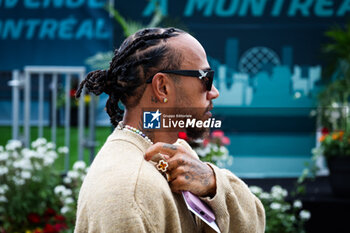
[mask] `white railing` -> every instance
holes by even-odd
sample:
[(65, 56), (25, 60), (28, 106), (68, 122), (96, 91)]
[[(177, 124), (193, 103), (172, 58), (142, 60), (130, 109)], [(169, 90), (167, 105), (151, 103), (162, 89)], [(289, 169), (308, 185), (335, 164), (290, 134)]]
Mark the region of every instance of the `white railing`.
[[(31, 126), (35, 125), (31, 117), (31, 105), (33, 100), (31, 96), (32, 90), (32, 80), (37, 77), (38, 79), (38, 117), (37, 121), (38, 133), (38, 137), (43, 137), (43, 131), (45, 123), (44, 116), (45, 91), (44, 89), (45, 79), (50, 79), (51, 99), (50, 103), (51, 127), (51, 141), (56, 143), (57, 129), (57, 108), (58, 84), (60, 79), (64, 85), (65, 104), (64, 105), (64, 145), (70, 149), (71, 97), (70, 98), (71, 85), (72, 79), (78, 79), (79, 83), (83, 80), (86, 72), (85, 67), (40, 66), (25, 66), (23, 72), (15, 69), (12, 73), (12, 79), (9, 83), (12, 88), (12, 105), (13, 109), (12, 138), (22, 140), (25, 146), (29, 147), (31, 134), (30, 135)], [(84, 129), (85, 125), (85, 111), (84, 90), (79, 100), (78, 113), (78, 160), (83, 160), (84, 147), (90, 149), (90, 163), (95, 153), (95, 106), (96, 99), (92, 98), (89, 105), (89, 136), (85, 137)], [(23, 135), (20, 135), (20, 114), (21, 92), (23, 92), (24, 111), (23, 118)], [(64, 164), (65, 170), (69, 170), (70, 158), (70, 152), (66, 154)]]

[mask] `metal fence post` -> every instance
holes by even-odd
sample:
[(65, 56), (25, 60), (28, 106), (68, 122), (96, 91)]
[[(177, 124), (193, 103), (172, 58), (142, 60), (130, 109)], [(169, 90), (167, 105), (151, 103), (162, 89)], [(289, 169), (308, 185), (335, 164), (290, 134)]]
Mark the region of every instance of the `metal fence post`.
[(43, 137), (43, 129), (44, 121), (43, 123), (44, 117), (44, 75), (45, 74), (41, 73), (39, 75), (39, 88), (38, 105), (38, 137), (41, 138)]
[(51, 108), (52, 115), (51, 116), (52, 120), (51, 125), (51, 138), (52, 142), (56, 143), (56, 138), (57, 120), (57, 92), (58, 74), (56, 73), (54, 73), (52, 77), (51, 89), (52, 93)]
[[(85, 94), (85, 88), (84, 88), (81, 93), (81, 95), (79, 101), (78, 124), (79, 131), (78, 134), (79, 140), (78, 138), (79, 143), (78, 148), (78, 160), (83, 160), (83, 156), (84, 156), (83, 150), (85, 143), (84, 137), (85, 133), (84, 134), (85, 120), (85, 100), (84, 102)], [(79, 82), (83, 81), (84, 76), (85, 75), (81, 73), (79, 76)]]
[[(65, 96), (66, 100), (65, 111), (65, 146), (68, 148), (70, 148), (70, 117), (71, 103), (70, 99), (71, 79), (71, 74), (66, 74), (65, 81)], [(70, 166), (69, 159), (70, 161), (69, 154), (68, 152), (65, 156), (65, 171), (69, 170), (69, 164)]]
[(24, 143), (26, 147), (29, 147), (30, 141), (30, 113), (31, 105), (30, 107), (31, 93), (31, 76), (30, 72), (26, 71), (24, 73), (25, 77), (24, 75), (25, 81), (24, 79), (25, 85), (24, 96), (25, 100), (24, 107)]
[(18, 140), (19, 138), (19, 108), (20, 102), (19, 104), (20, 98), (20, 89), (21, 85), (20, 74), (18, 70), (14, 70), (12, 73), (12, 80), (7, 84), (12, 87), (12, 134), (12, 139), (14, 139)]

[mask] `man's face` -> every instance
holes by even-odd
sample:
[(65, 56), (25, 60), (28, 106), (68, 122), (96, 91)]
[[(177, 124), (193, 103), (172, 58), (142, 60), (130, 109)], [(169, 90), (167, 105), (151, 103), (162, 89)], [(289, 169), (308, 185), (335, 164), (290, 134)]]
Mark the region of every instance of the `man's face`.
[[(211, 115), (210, 111), (213, 107), (212, 100), (218, 97), (219, 93), (213, 84), (211, 91), (207, 91), (203, 80), (195, 77), (179, 76), (179, 83), (177, 84), (176, 95), (177, 104), (175, 113), (191, 114), (193, 118), (200, 120), (207, 120)], [(204, 70), (210, 68), (207, 59), (205, 51), (199, 42), (194, 38), (188, 34), (182, 34), (179, 36), (174, 38), (172, 44), (181, 54), (183, 58), (182, 64), (180, 70)], [(188, 128), (187, 131), (188, 136), (192, 138), (201, 138), (209, 129), (203, 128)]]

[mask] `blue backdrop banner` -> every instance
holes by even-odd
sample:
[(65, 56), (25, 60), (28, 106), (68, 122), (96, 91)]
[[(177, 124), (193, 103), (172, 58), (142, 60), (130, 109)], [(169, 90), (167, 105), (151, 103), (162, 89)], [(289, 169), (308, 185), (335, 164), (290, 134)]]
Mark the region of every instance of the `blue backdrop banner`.
[(105, 51), (111, 49), (113, 45), (113, 33), (112, 22), (105, 8), (106, 0), (0, 0), (0, 70), (22, 69), (26, 65), (65, 65), (70, 66), (83, 65), (86, 58), (93, 55), (99, 51)]

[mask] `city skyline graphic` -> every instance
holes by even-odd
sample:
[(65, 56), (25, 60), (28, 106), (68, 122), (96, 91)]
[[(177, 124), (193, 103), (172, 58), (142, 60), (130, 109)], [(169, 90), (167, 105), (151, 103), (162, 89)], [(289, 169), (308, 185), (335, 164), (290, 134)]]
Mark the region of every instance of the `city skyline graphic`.
[(236, 38), (228, 38), (226, 42), (225, 55), (225, 63), (221, 63), (218, 59), (208, 56), (208, 60), (212, 69), (216, 71), (214, 83), (220, 92), (220, 97), (214, 101), (215, 106), (236, 107), (313, 107), (313, 98), (318, 89), (317, 83), (321, 78), (321, 66), (300, 66), (293, 63), (293, 47), (286, 45), (281, 47), (280, 53), (265, 46), (258, 46), (250, 48), (245, 51), (239, 57), (239, 40)]

